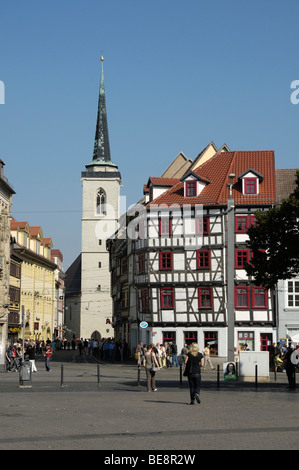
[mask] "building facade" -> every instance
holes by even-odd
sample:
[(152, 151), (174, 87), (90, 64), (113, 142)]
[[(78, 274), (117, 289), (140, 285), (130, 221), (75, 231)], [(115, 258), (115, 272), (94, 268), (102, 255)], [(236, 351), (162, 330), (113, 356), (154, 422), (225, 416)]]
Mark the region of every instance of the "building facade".
[(278, 306), (277, 310), (278, 324), (278, 340), (284, 342), (292, 341), (292, 337), (299, 337), (299, 276), (294, 277), (294, 278), (286, 280), (279, 280), (277, 287), (277, 292)]
[(51, 259), (56, 266), (55, 275), (55, 302), (54, 325), (54, 336), (62, 338), (65, 332), (64, 326), (65, 322), (64, 316), (65, 310), (64, 299), (65, 301), (65, 274), (63, 271), (63, 256), (60, 250), (56, 249), (51, 249)]
[(268, 210), (275, 201), (275, 178), (274, 155), (272, 151), (233, 152), (223, 148), (200, 162), (201, 153), (194, 164), (179, 178), (150, 178), (145, 188), (145, 204), (137, 207), (128, 214), (124, 229), (118, 232), (116, 240), (110, 243), (112, 291), (114, 302), (114, 323), (117, 335), (128, 341), (133, 351), (139, 341), (146, 343), (176, 342), (179, 349), (185, 344), (197, 341), (202, 349), (209, 343), (213, 354), (232, 359), (234, 347), (264, 352), (276, 338), (276, 323), (272, 293), (261, 286), (255, 286), (254, 280), (247, 276), (244, 265), (254, 261), (246, 243), (248, 227), (255, 222), (256, 209)]
[[(284, 342), (288, 342), (295, 336), (299, 336), (299, 272), (297, 276), (291, 279), (279, 281), (276, 287), (277, 311), (278, 337), (278, 341)], [(296, 174), (299, 169), (276, 169), (276, 189), (277, 203), (280, 204), (283, 200), (288, 198), (296, 189)]]
[(18, 339), (19, 333), (21, 329), (21, 320), (20, 316), (21, 304), (21, 270), (22, 260), (17, 254), (15, 250), (19, 248), (15, 243), (15, 239), (11, 236), (11, 244), (10, 267), (9, 292), (10, 302), (8, 318), (8, 342), (13, 343)]
[[(25, 338), (44, 341), (53, 339), (55, 327), (56, 295), (56, 284), (55, 273), (57, 269), (57, 265), (51, 260), (51, 250), (53, 246), (52, 239), (44, 237), (41, 226), (31, 226), (26, 222), (20, 222), (14, 219), (11, 222), (11, 234), (14, 239), (14, 252), (21, 261), (21, 279), (20, 283), (21, 287), (20, 301), (21, 309), (24, 308), (25, 320)], [(21, 323), (19, 330), (21, 332)]]
[(0, 230), (1, 234), (0, 239), (0, 316), (0, 364), (4, 362), (7, 339), (8, 331), (8, 319), (10, 302), (9, 289), (10, 267), (10, 220), (11, 214), (12, 196), (16, 193), (4, 174), (4, 162), (0, 159)]

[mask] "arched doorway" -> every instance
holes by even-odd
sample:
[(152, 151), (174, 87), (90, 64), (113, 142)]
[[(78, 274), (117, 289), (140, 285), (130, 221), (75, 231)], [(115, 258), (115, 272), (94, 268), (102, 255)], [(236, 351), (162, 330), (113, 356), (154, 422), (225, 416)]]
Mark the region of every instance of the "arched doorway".
[(101, 335), (98, 331), (94, 331), (91, 335), (91, 339), (99, 341), (101, 340)]

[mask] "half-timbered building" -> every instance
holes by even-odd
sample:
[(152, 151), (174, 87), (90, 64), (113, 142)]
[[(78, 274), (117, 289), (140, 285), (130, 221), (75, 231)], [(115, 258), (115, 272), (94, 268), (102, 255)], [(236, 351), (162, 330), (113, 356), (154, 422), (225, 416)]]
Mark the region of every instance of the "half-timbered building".
[[(138, 341), (160, 343), (166, 341), (175, 341), (180, 349), (185, 343), (198, 342), (201, 348), (209, 343), (213, 354), (227, 358), (229, 333), (233, 334), (234, 345), (240, 349), (246, 348), (257, 351), (266, 350), (269, 344), (276, 340), (275, 318), (272, 294), (262, 286), (256, 286), (245, 270), (245, 265), (254, 261), (246, 243), (248, 227), (255, 222), (256, 209), (267, 210), (275, 203), (275, 168), (273, 151), (230, 151), (226, 148), (188, 170), (179, 178), (150, 178), (144, 188), (145, 204), (137, 206), (128, 213), (125, 226), (118, 234), (117, 239), (110, 243), (110, 262), (112, 277), (112, 294), (114, 301), (114, 323), (116, 334), (125, 338), (133, 350)], [(122, 316), (122, 305), (125, 309), (125, 316)]]

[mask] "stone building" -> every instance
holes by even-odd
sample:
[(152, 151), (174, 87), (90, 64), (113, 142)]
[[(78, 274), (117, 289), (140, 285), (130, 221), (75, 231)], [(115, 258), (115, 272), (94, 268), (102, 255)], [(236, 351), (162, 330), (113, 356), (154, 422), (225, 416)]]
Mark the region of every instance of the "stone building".
[(9, 290), (10, 264), (10, 221), (11, 213), (12, 197), (15, 192), (13, 188), (4, 175), (4, 162), (0, 159), (0, 363), (4, 363), (5, 351), (7, 341), (8, 329), (8, 317), (10, 301)]

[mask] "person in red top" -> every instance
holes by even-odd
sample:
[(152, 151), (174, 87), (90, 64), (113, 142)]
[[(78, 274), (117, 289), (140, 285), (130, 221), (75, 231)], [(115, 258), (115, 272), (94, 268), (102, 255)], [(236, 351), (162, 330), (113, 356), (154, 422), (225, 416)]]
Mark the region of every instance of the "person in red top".
[(50, 367), (50, 359), (52, 356), (52, 350), (51, 343), (48, 343), (46, 347), (46, 351), (44, 355), (45, 359), (45, 366), (47, 371), (50, 372), (51, 368)]

